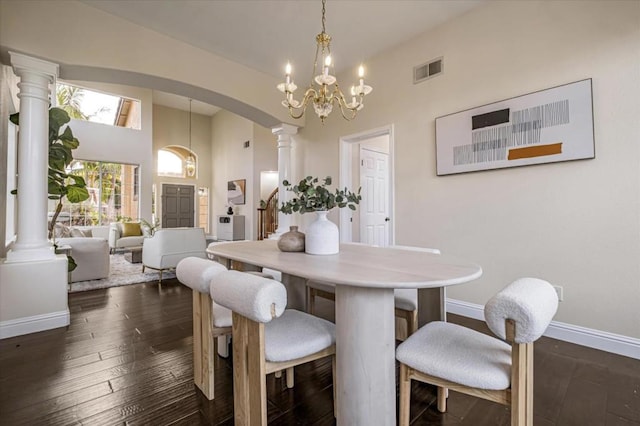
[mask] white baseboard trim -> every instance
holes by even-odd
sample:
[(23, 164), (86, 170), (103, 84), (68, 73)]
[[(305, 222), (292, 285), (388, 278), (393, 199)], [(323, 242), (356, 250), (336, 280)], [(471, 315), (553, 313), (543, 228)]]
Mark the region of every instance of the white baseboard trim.
[[(574, 325), (556, 321), (552, 321), (544, 335), (548, 337), (596, 349), (629, 357), (636, 359), (640, 359), (640, 339)], [(484, 306), (448, 298), (446, 302), (447, 312), (479, 320), (484, 321)]]
[(67, 326), (70, 322), (70, 314), (69, 310), (65, 310), (50, 313), (0, 322), (0, 339), (3, 339), (46, 330)]

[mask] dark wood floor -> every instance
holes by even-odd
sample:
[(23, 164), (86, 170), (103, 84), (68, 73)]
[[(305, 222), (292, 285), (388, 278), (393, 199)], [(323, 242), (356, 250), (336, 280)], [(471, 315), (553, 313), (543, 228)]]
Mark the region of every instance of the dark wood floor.
[[(0, 425), (138, 425), (233, 425), (231, 362), (220, 358), (216, 360), (216, 399), (209, 403), (193, 385), (192, 354), (191, 291), (174, 280), (168, 280), (160, 290), (156, 284), (145, 284), (70, 294), (71, 326), (0, 341)], [(535, 426), (640, 425), (640, 361), (590, 349), (543, 337), (535, 347)], [(335, 425), (332, 413), (331, 365), (323, 361), (296, 368), (296, 387), (286, 390), (282, 379), (268, 378), (268, 417), (270, 425)], [(508, 408), (451, 392), (448, 414), (439, 414), (435, 408), (435, 393), (433, 387), (414, 383), (411, 409), (412, 425), (507, 425), (509, 421)], [(483, 323), (451, 315), (449, 320), (484, 330)]]

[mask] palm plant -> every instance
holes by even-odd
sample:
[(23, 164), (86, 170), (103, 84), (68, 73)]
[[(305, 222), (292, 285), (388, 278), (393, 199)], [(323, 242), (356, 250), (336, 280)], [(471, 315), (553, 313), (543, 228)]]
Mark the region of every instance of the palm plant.
[(83, 89), (73, 86), (66, 85), (58, 83), (56, 90), (57, 105), (66, 112), (71, 118), (87, 120), (89, 117), (81, 111), (81, 103), (84, 97), (84, 93)]

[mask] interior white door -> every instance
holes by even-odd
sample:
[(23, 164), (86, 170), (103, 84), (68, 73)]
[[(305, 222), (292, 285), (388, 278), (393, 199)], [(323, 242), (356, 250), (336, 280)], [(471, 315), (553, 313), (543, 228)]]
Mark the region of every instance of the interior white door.
[(361, 146), (360, 151), (360, 182), (362, 189), (362, 200), (360, 206), (360, 241), (366, 244), (384, 247), (389, 245), (389, 162), (389, 154), (374, 151)]

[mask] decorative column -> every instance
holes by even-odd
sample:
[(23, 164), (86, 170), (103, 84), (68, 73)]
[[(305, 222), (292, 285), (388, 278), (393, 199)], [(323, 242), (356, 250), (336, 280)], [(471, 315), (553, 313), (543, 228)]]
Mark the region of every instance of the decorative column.
[[(292, 140), (291, 136), (297, 134), (298, 127), (283, 123), (276, 127), (272, 128), (272, 133), (278, 137), (278, 201), (279, 205), (289, 200), (291, 194), (284, 187), (282, 181), (291, 179), (291, 170), (292, 166), (291, 153), (291, 146)], [(270, 236), (270, 239), (278, 239), (284, 232), (288, 232), (291, 224), (291, 216), (278, 211), (278, 227), (275, 233)]]
[(47, 207), (48, 193), (47, 186), (48, 164), (48, 133), (49, 85), (55, 82), (58, 74), (58, 65), (53, 63), (9, 51), (14, 73), (19, 77), (20, 121), (18, 147), (18, 178), (17, 197), (18, 219), (16, 243), (7, 254), (7, 262), (14, 262), (44, 260), (56, 258), (51, 244), (47, 238)]

